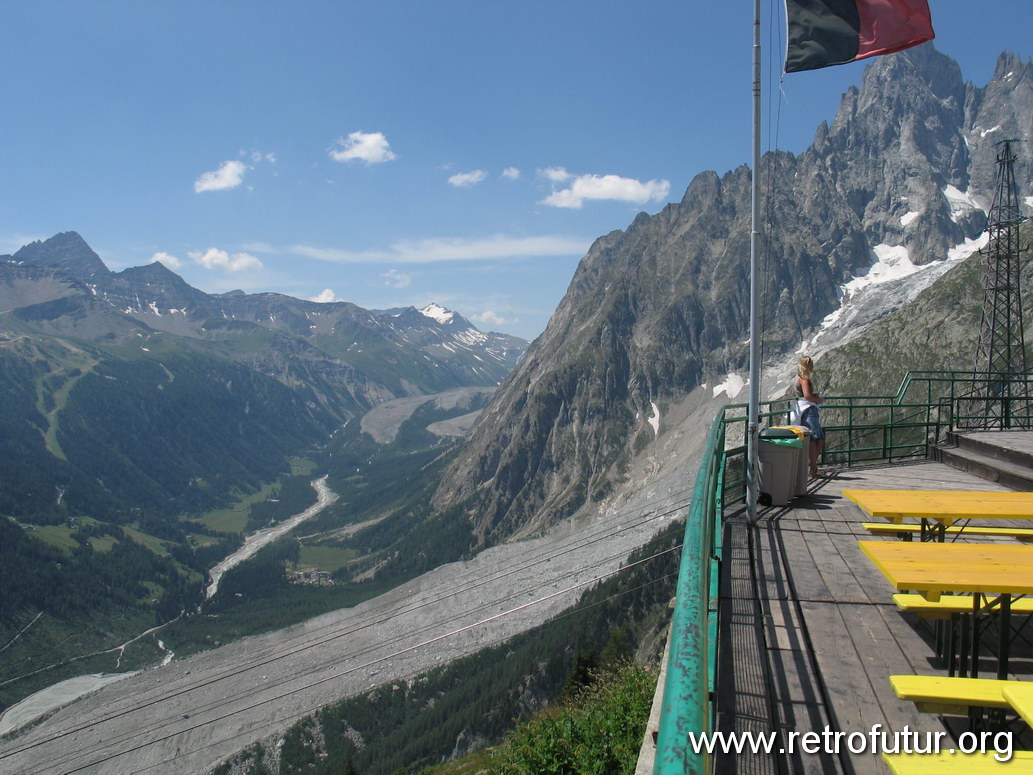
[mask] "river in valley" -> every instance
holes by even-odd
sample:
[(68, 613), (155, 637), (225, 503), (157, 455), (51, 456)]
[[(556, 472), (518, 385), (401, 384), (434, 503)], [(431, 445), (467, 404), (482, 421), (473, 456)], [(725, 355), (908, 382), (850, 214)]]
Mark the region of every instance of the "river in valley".
[[(7, 709), (0, 718), (0, 736), (13, 731), (64, 705), (68, 704), (109, 684), (135, 674), (134, 672), (120, 673), (101, 673), (76, 676), (53, 685), (31, 695)], [(330, 490), (325, 476), (311, 483), (317, 494), (317, 502), (304, 511), (272, 527), (261, 530), (246, 537), (242, 547), (213, 567), (209, 573), (210, 581), (205, 593), (205, 600), (209, 599), (216, 593), (220, 579), (227, 571), (251, 557), (260, 550), (305, 521), (312, 518), (338, 499), (337, 494)], [(164, 624), (140, 634), (110, 651), (121, 651), (132, 642), (161, 629)], [(171, 652), (167, 652), (162, 667), (171, 660)]]
[(224, 573), (255, 554), (262, 548), (268, 545), (303, 522), (311, 518), (337, 500), (337, 494), (331, 491), (327, 485), (327, 475), (311, 482), (317, 493), (317, 502), (303, 512), (293, 516), (287, 520), (274, 526), (255, 532), (247, 537), (242, 547), (212, 568), (209, 573), (210, 582), (206, 590), (205, 600), (210, 599), (217, 591), (220, 580)]

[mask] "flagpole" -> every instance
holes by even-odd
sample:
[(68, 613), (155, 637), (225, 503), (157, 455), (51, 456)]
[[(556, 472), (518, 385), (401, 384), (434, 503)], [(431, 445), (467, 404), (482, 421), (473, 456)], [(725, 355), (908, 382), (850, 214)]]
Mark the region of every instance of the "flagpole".
[(747, 454), (747, 508), (750, 521), (755, 523), (758, 519), (757, 506), (759, 491), (758, 453), (760, 374), (760, 349), (759, 345), (760, 325), (757, 255), (759, 236), (759, 175), (761, 136), (761, 0), (754, 0), (753, 87), (753, 162), (751, 192), (750, 283), (749, 396)]

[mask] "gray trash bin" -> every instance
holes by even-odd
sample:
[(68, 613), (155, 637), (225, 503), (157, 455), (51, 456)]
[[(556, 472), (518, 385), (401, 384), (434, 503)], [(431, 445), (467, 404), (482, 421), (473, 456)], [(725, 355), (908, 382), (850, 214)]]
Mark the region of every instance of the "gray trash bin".
[(808, 427), (800, 425), (790, 425), (786, 426), (775, 426), (769, 430), (788, 430), (793, 432), (802, 443), (802, 447), (798, 461), (798, 469), (795, 487), (795, 495), (801, 495), (806, 494), (809, 481), (809, 456), (811, 431)]
[(771, 505), (782, 506), (787, 505), (796, 494), (800, 456), (803, 451), (803, 445), (795, 432), (787, 429), (768, 428), (762, 430), (759, 435), (758, 456), (760, 471), (760, 493), (770, 498)]

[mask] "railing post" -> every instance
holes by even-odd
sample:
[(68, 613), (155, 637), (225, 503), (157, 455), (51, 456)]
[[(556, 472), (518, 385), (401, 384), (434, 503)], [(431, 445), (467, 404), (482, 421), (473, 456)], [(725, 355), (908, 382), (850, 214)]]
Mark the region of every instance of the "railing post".
[(852, 465), (853, 459), (854, 434), (853, 430), (854, 424), (854, 397), (851, 396), (848, 401), (847, 408), (847, 466)]
[(889, 442), (892, 437), (892, 426), (894, 415), (894, 408), (891, 404), (889, 411), (888, 421), (882, 427), (883, 431), (882, 436), (882, 459), (891, 460), (891, 452), (889, 446)]

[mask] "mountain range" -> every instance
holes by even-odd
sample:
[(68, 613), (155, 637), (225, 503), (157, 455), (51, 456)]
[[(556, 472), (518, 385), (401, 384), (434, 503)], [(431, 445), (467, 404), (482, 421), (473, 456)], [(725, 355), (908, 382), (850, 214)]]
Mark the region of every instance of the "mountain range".
[[(520, 358), (527, 343), (513, 336), (481, 332), (464, 318), (437, 305), (377, 311), (342, 302), (322, 304), (275, 294), (208, 294), (193, 288), (159, 262), (112, 273), (77, 233), (67, 232), (23, 247), (13, 255), (0, 256), (0, 353), (9, 422), (0, 474), (0, 501), (9, 513), (34, 521), (58, 521), (97, 500), (109, 500), (112, 492), (132, 493), (132, 509), (186, 510), (210, 508), (225, 501), (232, 490), (248, 492), (286, 470), (286, 458), (323, 441), (332, 429), (390, 399), (436, 393), (459, 387), (497, 385)], [(36, 471), (31, 509), (25, 501), (26, 464)]]
[(333, 379), (333, 387), (317, 393), (320, 404), (338, 418), (351, 416), (387, 399), (427, 393), (470, 384), (496, 384), (514, 365), (526, 347), (525, 341), (508, 335), (482, 332), (460, 315), (433, 304), (423, 309), (366, 310), (346, 302), (314, 303), (274, 293), (246, 294), (238, 290), (213, 296), (193, 288), (159, 262), (112, 273), (78, 234), (70, 232), (27, 245), (11, 256), (0, 256), (0, 307), (43, 333), (72, 336), (85, 340), (126, 338), (134, 334), (162, 332), (202, 342), (287, 384), (316, 386), (320, 379)]
[[(369, 311), (348, 303), (318, 304), (276, 294), (203, 294), (157, 262), (113, 274), (75, 232), (64, 233), (0, 259), (0, 348), (15, 431), (5, 443), (23, 458), (47, 455), (96, 479), (97, 466), (82, 464), (68, 420), (95, 379), (120, 380), (104, 370), (132, 363), (141, 386), (167, 400), (183, 381), (168, 373), (173, 355), (206, 364), (199, 379), (207, 389), (220, 383), (253, 422), (266, 410), (290, 422), (278, 461), (259, 476), (283, 469), (285, 459), (344, 421), (390, 399), (500, 383), (513, 368), (437, 486), (431, 502), (438, 513), (462, 507), (479, 547), (545, 527), (607, 497), (627, 477), (632, 461), (653, 439), (658, 409), (746, 368), (748, 328), (748, 258), (751, 170), (742, 166), (723, 175), (703, 171), (691, 182), (682, 200), (597, 240), (580, 264), (550, 324), (522, 358), (526, 342), (502, 335), (482, 333), (458, 315), (439, 308)], [(763, 236), (763, 349), (766, 361), (776, 364), (822, 332), (858, 283), (888, 267), (913, 273), (975, 249), (992, 195), (997, 141), (1003, 138), (1033, 139), (1033, 70), (1013, 54), (1001, 54), (992, 81), (982, 88), (964, 82), (957, 64), (928, 44), (870, 63), (860, 86), (845, 93), (835, 120), (818, 128), (813, 145), (801, 154), (771, 151), (762, 159), (761, 186), (768, 226)], [(214, 504), (233, 484), (187, 488), (192, 468), (187, 464), (175, 484), (161, 484), (147, 503), (177, 499), (192, 489), (198, 506)], [(66, 471), (39, 487), (36, 502), (74, 503), (82, 484)], [(148, 412), (132, 417), (138, 398), (121, 404), (123, 423), (139, 427), (164, 454), (172, 454), (170, 438), (148, 430)], [(852, 321), (849, 338), (907, 299), (898, 297)], [(1033, 164), (1016, 170), (1020, 191), (1031, 190)], [(94, 406), (111, 408), (111, 401), (97, 390)], [(178, 434), (190, 449), (189, 418)], [(86, 410), (82, 428), (96, 429)], [(143, 478), (155, 479), (156, 462)], [(96, 444), (81, 453), (95, 458)]]
[[(476, 411), (523, 354), (527, 342), (508, 335), (482, 332), (461, 316), (438, 305), (371, 311), (343, 302), (322, 304), (275, 294), (204, 294), (159, 263), (111, 272), (77, 232), (66, 232), (0, 257), (0, 590), (0, 640), (10, 646), (0, 667), (0, 707), (77, 672), (84, 653), (100, 660), (95, 670), (118, 669), (102, 655), (118, 643), (199, 606), (210, 569), (240, 545), (243, 533), (302, 511), (312, 502), (311, 473), (358, 459), (341, 477), (351, 477), (352, 503), (390, 481), (389, 468), (426, 462), (455, 440), (454, 418)], [(428, 432), (375, 466), (358, 430), (336, 433), (374, 408), (444, 394), (454, 397), (420, 410), (429, 422), (449, 422), (441, 436)], [(374, 487), (355, 482), (356, 465), (377, 468)], [(288, 585), (281, 562), (272, 576), (254, 568), (256, 576)], [(239, 612), (247, 633), (255, 629), (256, 615)], [(341, 603), (322, 599), (316, 612)]]

